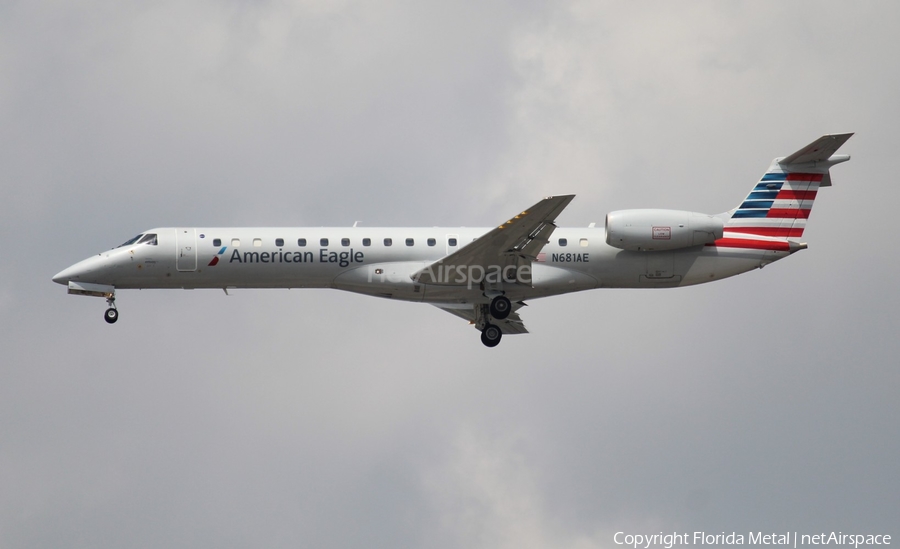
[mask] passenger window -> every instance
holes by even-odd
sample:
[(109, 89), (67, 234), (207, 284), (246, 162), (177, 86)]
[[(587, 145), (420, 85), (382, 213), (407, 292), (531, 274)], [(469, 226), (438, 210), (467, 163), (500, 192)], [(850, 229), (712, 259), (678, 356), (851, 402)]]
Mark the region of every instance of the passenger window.
[(348, 238), (342, 238), (341, 242), (342, 246), (346, 247), (350, 246), (350, 239)]
[(236, 248), (240, 246), (240, 239), (236, 238), (235, 238), (233, 239), (232, 240), (232, 247)]
[(277, 247), (281, 247), (284, 246), (284, 239), (282, 238), (276, 238), (275, 243)]
[(215, 238), (217, 239), (213, 239), (213, 246), (216, 247), (221, 247), (221, 239)]
[(392, 239), (390, 238), (385, 238), (384, 241), (384, 246), (388, 247), (392, 245)]
[(305, 247), (307, 244), (307, 240), (304, 238), (299, 238), (298, 241), (298, 246), (301, 247)]
[(436, 244), (436, 239), (432, 238), (429, 238), (427, 241), (427, 245), (430, 246), (435, 246)]
[(407, 238), (405, 241), (406, 245), (409, 246), (413, 246), (414, 244), (414, 239), (412, 238)]
[(262, 240), (259, 238), (254, 238), (253, 241), (253, 246), (256, 247), (261, 247), (262, 245)]
[(327, 247), (329, 243), (329, 239), (327, 238), (321, 238), (320, 241), (320, 246)]
[(559, 246), (563, 247), (567, 246), (567, 239), (563, 238), (560, 238), (558, 242), (559, 242)]
[(449, 238), (448, 243), (449, 246), (453, 246), (453, 247), (457, 246), (457, 239), (455, 238)]
[(363, 244), (363, 246), (371, 246), (371, 239), (369, 238), (364, 238), (362, 242)]
[(588, 239), (584, 238), (580, 239), (579, 243), (581, 247), (587, 247), (588, 245)]

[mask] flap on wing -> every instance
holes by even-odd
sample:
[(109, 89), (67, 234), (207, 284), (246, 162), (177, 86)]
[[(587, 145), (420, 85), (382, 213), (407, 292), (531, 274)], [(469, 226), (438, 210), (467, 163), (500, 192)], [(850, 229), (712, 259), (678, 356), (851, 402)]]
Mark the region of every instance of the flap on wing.
[[(528, 332), (520, 316), (515, 312), (511, 312), (507, 318), (503, 320), (492, 320), (492, 324), (498, 326), (503, 334), (523, 334)], [(452, 307), (444, 307), (438, 304), (433, 304), (440, 309), (459, 317), (474, 325), (476, 321), (476, 313), (473, 307), (464, 308)], [(513, 311), (523, 306), (515, 302), (513, 305)]]
[(414, 274), (413, 279), (424, 284), (463, 285), (472, 282), (465, 276), (458, 276), (470, 271), (472, 266), (478, 266), (482, 268), (481, 274), (490, 273), (493, 268), (501, 270), (508, 266), (529, 265), (548, 241), (555, 227), (554, 220), (572, 200), (575, 195), (564, 195), (545, 198), (530, 208), (520, 213), (471, 243)]

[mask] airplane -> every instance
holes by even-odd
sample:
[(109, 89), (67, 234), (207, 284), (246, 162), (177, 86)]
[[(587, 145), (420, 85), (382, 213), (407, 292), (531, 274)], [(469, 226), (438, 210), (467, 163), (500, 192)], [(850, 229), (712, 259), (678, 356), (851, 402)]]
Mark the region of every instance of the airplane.
[(172, 227), (147, 230), (115, 248), (83, 260), (53, 276), (52, 281), (67, 286), (69, 294), (102, 297), (109, 304), (103, 318), (112, 325), (120, 318), (115, 302), (117, 289), (213, 288), (227, 290), (242, 288), (330, 288), (391, 299), (428, 303), (468, 321), (480, 332), (483, 345), (494, 348), (504, 335), (528, 333), (519, 312), (527, 300), (598, 288), (671, 288), (711, 282), (760, 268), (808, 247), (800, 241), (819, 188), (831, 186), (830, 168), (851, 156), (834, 154), (853, 134), (827, 134), (787, 157), (776, 158), (738, 207), (717, 215), (665, 209), (637, 209), (608, 212), (603, 227), (561, 228), (555, 221), (575, 195), (549, 196), (492, 228), (334, 228), (248, 228)]

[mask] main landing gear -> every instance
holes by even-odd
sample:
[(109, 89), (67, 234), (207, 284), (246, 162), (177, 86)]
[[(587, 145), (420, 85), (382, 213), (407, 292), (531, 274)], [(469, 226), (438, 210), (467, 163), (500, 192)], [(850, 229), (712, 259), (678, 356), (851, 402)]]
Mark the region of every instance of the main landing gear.
[(107, 303), (109, 307), (104, 314), (104, 318), (107, 323), (112, 324), (118, 320), (119, 314), (115, 305), (115, 295), (110, 295), (112, 296), (107, 297)]
[(502, 295), (492, 298), (489, 308), (490, 315), (497, 320), (502, 320), (507, 318), (511, 311), (511, 303), (509, 299)]
[(484, 345), (488, 347), (494, 347), (498, 345), (502, 337), (502, 333), (499, 327), (492, 324), (486, 324), (481, 334), (481, 340)]
[(482, 305), (480, 310), (482, 318), (483, 326), (481, 334), (481, 340), (484, 345), (488, 347), (494, 347), (498, 345), (502, 337), (502, 330), (498, 326), (491, 323), (491, 319), (500, 321), (508, 318), (512, 310), (512, 305), (509, 299), (503, 295), (498, 295), (493, 297), (489, 305)]

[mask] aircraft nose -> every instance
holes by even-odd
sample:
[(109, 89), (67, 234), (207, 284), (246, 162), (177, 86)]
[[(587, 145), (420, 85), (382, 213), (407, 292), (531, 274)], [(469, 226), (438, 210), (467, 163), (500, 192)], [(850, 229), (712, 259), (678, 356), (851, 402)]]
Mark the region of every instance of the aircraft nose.
[(73, 265), (56, 274), (52, 277), (52, 281), (59, 284), (67, 285), (70, 280), (79, 280), (95, 269), (96, 265), (94, 258), (90, 258)]
[(61, 271), (52, 277), (52, 281), (59, 284), (66, 285), (68, 284), (69, 280), (76, 279), (79, 274), (79, 270), (75, 269), (76, 265), (74, 265)]

